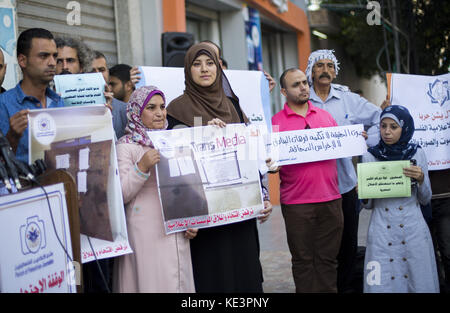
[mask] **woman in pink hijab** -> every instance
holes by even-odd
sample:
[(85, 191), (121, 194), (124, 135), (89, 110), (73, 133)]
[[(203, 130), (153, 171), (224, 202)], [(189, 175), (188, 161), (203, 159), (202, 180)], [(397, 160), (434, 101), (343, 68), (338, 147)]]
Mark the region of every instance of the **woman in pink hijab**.
[(140, 292), (155, 293), (190, 293), (195, 292), (190, 251), (190, 240), (196, 236), (196, 230), (190, 229), (183, 233), (165, 234), (161, 207), (157, 187), (155, 165), (160, 160), (160, 156), (147, 135), (148, 131), (162, 130), (167, 128), (165, 98), (163, 92), (152, 86), (146, 86), (138, 89), (131, 95), (127, 108), (128, 123), (123, 137), (119, 141), (117, 145), (117, 153), (123, 198), (126, 208), (127, 227), (129, 240), (133, 253), (116, 258), (114, 273), (114, 292), (136, 293)]

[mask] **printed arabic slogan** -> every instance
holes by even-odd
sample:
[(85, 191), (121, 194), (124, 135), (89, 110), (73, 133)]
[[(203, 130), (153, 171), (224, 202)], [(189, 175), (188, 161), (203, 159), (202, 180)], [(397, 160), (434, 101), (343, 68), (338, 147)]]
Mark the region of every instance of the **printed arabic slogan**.
[[(0, 291), (4, 293), (76, 293), (76, 277), (73, 264), (69, 259), (73, 258), (65, 192), (63, 183), (45, 187), (48, 196), (49, 204), (45, 195), (40, 188), (30, 189), (19, 193), (2, 196), (0, 200), (0, 244), (1, 248), (0, 259)], [(51, 206), (51, 216), (48, 205)], [(64, 249), (68, 252), (66, 256)]]
[(270, 155), (272, 159), (276, 161), (279, 166), (317, 161), (362, 155), (368, 150), (364, 139), (361, 134), (363, 130), (363, 124), (356, 125), (300, 130), (295, 131), (275, 132), (271, 133), (271, 150)]
[(411, 180), (403, 174), (403, 168), (410, 166), (410, 160), (403, 160), (401, 161), (373, 162), (357, 164), (358, 180), (358, 195), (359, 199), (387, 198), (400, 197), (411, 197)]
[(250, 152), (253, 145), (258, 142), (258, 134), (254, 132), (243, 124), (233, 124), (221, 129), (213, 126), (197, 127), (165, 131), (153, 131), (148, 134), (156, 148), (160, 151), (160, 161), (157, 165), (157, 179), (166, 234), (183, 231), (189, 228), (203, 228), (238, 222), (257, 217), (263, 208), (263, 203), (256, 154)]
[(407, 107), (414, 119), (415, 127), (415, 131), (412, 142), (420, 145), (424, 150), (428, 159), (429, 170), (440, 170), (450, 168), (450, 87), (449, 83), (450, 77), (450, 73), (438, 76), (429, 76), (398, 74), (388, 74), (387, 76), (390, 94), (390, 100), (393, 105), (402, 105)]

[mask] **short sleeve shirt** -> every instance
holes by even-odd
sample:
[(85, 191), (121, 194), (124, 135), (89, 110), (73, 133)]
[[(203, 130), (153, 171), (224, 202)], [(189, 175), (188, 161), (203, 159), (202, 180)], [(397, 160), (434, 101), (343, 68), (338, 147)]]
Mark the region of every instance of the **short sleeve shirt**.
[[(336, 161), (336, 159), (282, 166), (280, 170), (280, 198), (282, 204), (296, 204), (315, 203), (331, 201), (341, 197), (339, 192)], [(308, 101), (308, 110), (305, 117), (294, 112), (286, 103), (283, 110), (282, 110), (272, 117), (272, 127), (274, 132), (279, 132), (315, 128), (330, 127), (337, 126), (337, 124), (331, 115), (327, 112), (314, 106)]]

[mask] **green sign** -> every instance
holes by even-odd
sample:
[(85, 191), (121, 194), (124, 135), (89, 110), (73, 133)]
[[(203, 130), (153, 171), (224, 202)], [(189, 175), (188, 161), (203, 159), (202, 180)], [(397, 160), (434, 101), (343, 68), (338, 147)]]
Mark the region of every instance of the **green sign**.
[(358, 180), (358, 198), (361, 199), (383, 198), (406, 197), (411, 197), (411, 180), (403, 174), (403, 168), (411, 166), (409, 159), (403, 161), (391, 161), (379, 162), (361, 163), (357, 164)]

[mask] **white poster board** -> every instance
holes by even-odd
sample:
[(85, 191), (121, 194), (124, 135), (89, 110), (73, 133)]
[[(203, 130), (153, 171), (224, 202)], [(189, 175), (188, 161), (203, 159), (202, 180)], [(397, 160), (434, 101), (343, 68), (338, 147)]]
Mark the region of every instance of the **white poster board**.
[[(51, 209), (49, 209), (45, 194), (42, 189), (37, 188), (18, 193), (0, 197), (0, 292), (5, 293), (76, 293), (75, 273), (73, 271), (73, 263), (69, 260), (73, 259), (67, 208), (65, 198), (64, 184), (57, 184), (45, 188), (48, 195)], [(58, 242), (58, 236), (64, 248)], [(51, 213), (53, 217), (54, 227), (52, 220)]]
[[(83, 263), (95, 260), (94, 253), (98, 259), (115, 257), (132, 252), (128, 239), (123, 201), (114, 140), (114, 133), (111, 114), (110, 110), (103, 105), (93, 105), (35, 110), (31, 110), (29, 116), (29, 159), (31, 163), (38, 159), (44, 159), (45, 151), (51, 150), (51, 143), (69, 141), (75, 138), (90, 138), (90, 142), (94, 143), (112, 140), (110, 160), (108, 167), (108, 172), (106, 192), (108, 210), (113, 241), (104, 240), (90, 237), (94, 252), (90, 247), (87, 235), (81, 235), (81, 255)], [(86, 161), (89, 156), (89, 149), (82, 149), (79, 154), (79, 163), (80, 171), (75, 178), (79, 193), (85, 192), (87, 182), (82, 178), (89, 179), (89, 165)], [(62, 154), (57, 160), (59, 167), (63, 168), (72, 162)], [(87, 176), (82, 174), (87, 172)]]
[(189, 228), (199, 228), (212, 227), (247, 220), (259, 216), (264, 206), (263, 202), (257, 157), (254, 152), (250, 151), (252, 147), (257, 147), (258, 133), (242, 124), (231, 124), (221, 129), (213, 126), (186, 128), (167, 131), (152, 131), (147, 133), (155, 146), (160, 152), (161, 159), (156, 168), (159, 193), (162, 206), (166, 234), (183, 231)]
[(63, 99), (66, 106), (93, 105), (91, 104), (105, 104), (106, 100), (104, 94), (106, 84), (102, 73), (83, 73), (85, 74), (61, 75), (55, 75), (54, 79), (55, 85), (55, 90)]
[(294, 131), (274, 132), (271, 135), (271, 148), (270, 157), (275, 161), (278, 166), (342, 158), (360, 155), (364, 154), (367, 150), (367, 146), (362, 133), (364, 129), (361, 123), (356, 125), (298, 130)]
[(428, 166), (429, 170), (440, 170), (450, 168), (450, 73), (438, 76), (430, 76), (399, 74), (390, 74), (390, 100), (393, 105), (401, 105), (407, 107), (413, 117), (415, 126), (415, 131), (412, 142), (420, 145), (424, 150), (428, 159)]

